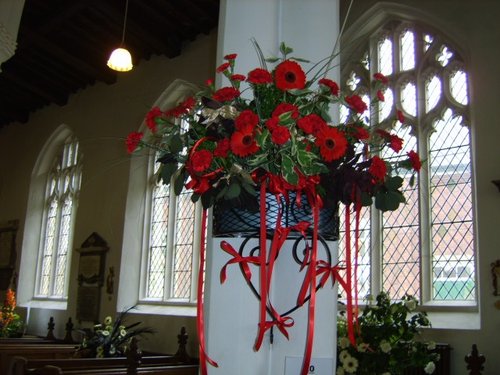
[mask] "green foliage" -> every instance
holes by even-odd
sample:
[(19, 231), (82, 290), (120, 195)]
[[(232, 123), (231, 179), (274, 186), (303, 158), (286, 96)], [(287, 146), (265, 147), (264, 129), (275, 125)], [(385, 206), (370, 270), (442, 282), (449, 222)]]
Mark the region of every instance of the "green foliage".
[(127, 349), (133, 337), (140, 336), (147, 334), (151, 334), (155, 332), (152, 328), (146, 327), (138, 327), (142, 322), (138, 322), (131, 324), (126, 324), (128, 313), (135, 307), (131, 307), (119, 313), (114, 322), (111, 316), (106, 317), (102, 324), (96, 324), (92, 330), (83, 331), (84, 338), (77, 352), (84, 353), (90, 357), (116, 357), (123, 356)]
[(426, 373), (431, 374), (435, 366), (435, 362), (439, 360), (439, 356), (431, 351), (436, 344), (422, 341), (420, 337), (420, 330), (431, 325), (425, 312), (417, 311), (418, 302), (414, 297), (407, 295), (403, 297), (401, 301), (392, 302), (386, 293), (381, 293), (376, 298), (376, 303), (367, 305), (358, 319), (359, 329), (356, 333), (356, 341), (354, 346), (348, 338), (347, 322), (342, 315), (338, 320), (337, 365), (337, 375), (353, 374), (362, 375), (394, 375), (403, 374), (406, 369), (413, 368), (422, 368)]

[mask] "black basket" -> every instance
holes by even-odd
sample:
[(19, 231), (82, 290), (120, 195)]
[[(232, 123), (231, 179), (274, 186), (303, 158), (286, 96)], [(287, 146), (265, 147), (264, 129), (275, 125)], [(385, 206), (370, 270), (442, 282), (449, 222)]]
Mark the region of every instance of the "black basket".
[[(247, 202), (253, 209), (249, 209), (242, 207), (223, 207), (219, 205), (214, 206), (213, 213), (213, 236), (217, 237), (240, 236), (258, 235), (260, 230), (260, 225), (261, 221), (259, 208), (260, 194), (258, 193), (253, 202)], [(301, 206), (297, 205), (295, 192), (290, 192), (288, 203), (282, 196), (279, 203), (273, 194), (266, 193), (266, 224), (268, 233), (274, 231), (280, 205), (282, 210), (282, 226), (287, 227), (295, 225), (302, 221), (306, 221), (311, 223), (308, 233), (312, 233), (313, 225), (312, 209), (303, 195)], [(320, 212), (319, 228), (319, 233), (325, 240), (337, 240), (339, 233), (339, 224), (338, 209), (326, 208), (322, 208)], [(298, 234), (292, 232), (291, 235)]]

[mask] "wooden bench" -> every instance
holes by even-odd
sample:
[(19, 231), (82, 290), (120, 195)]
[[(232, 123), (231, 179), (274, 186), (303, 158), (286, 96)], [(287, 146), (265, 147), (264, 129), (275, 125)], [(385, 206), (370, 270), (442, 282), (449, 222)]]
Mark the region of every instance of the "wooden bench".
[(15, 373), (15, 375), (137, 375), (143, 374), (146, 375), (198, 375), (199, 367), (196, 365), (159, 366), (142, 367), (132, 371), (129, 369), (122, 367), (118, 368), (96, 369), (87, 369), (65, 370), (55, 366), (49, 365), (42, 368), (36, 369), (23, 373)]

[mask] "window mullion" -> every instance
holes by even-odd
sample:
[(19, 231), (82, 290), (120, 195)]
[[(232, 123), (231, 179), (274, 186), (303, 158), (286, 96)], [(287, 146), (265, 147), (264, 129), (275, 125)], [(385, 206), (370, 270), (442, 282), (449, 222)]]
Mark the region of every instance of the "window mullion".
[(178, 197), (174, 193), (173, 185), (171, 183), (169, 194), (169, 209), (167, 229), (166, 253), (165, 272), (164, 300), (168, 300), (172, 298), (172, 288), (174, 280), (174, 271), (175, 264), (174, 260), (175, 256), (176, 231), (177, 213), (178, 208), (177, 203)]
[[(200, 258), (198, 249), (200, 249), (201, 243), (202, 215), (202, 208), (200, 202), (198, 202), (195, 207), (194, 228), (194, 232), (192, 258), (192, 280), (190, 292), (190, 302), (195, 302), (197, 298), (198, 270), (200, 265)], [(205, 247), (206, 245), (206, 236), (205, 238)]]
[[(55, 226), (54, 235), (55, 233), (54, 240), (54, 244), (52, 256), (52, 261), (50, 273), (49, 288), (49, 297), (55, 295), (55, 283), (57, 264), (59, 250), (60, 234), (62, 211), (64, 203), (59, 195), (57, 198), (58, 203), (58, 207), (56, 215)], [(58, 185), (60, 182), (58, 180)]]

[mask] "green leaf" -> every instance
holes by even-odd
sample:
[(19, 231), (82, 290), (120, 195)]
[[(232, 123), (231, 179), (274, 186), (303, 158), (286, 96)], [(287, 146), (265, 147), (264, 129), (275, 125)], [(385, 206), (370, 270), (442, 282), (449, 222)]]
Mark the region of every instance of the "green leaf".
[(274, 63), (280, 60), (278, 57), (269, 57), (265, 59), (265, 61), (270, 63)]
[(297, 174), (294, 169), (295, 165), (291, 158), (286, 155), (282, 155), (282, 175), (286, 181), (293, 185), (297, 185), (299, 181), (299, 178)]
[(169, 147), (172, 154), (176, 154), (180, 153), (183, 149), (183, 143), (181, 138), (179, 134), (177, 133), (175, 134), (173, 134), (170, 138)]
[(361, 195), (361, 205), (364, 207), (370, 206), (372, 203), (372, 197), (367, 193), (366, 192), (362, 192)]
[(297, 152), (297, 160), (299, 164), (300, 165), (306, 168), (310, 166), (315, 158), (315, 155), (308, 151), (301, 149), (300, 148)]
[(232, 199), (236, 198), (240, 195), (241, 191), (241, 188), (238, 182), (231, 182), (225, 194), (225, 199)]
[(403, 183), (403, 178), (399, 176), (395, 176), (393, 177), (389, 177), (384, 184), (389, 191), (396, 191), (402, 187)]
[(400, 203), (404, 203), (404, 197), (401, 192), (397, 191), (389, 191), (385, 192), (379, 192), (375, 197), (375, 207), (383, 212), (388, 211), (394, 211), (399, 208)]
[(173, 177), (174, 179), (173, 183), (174, 185), (174, 194), (176, 195), (180, 195), (184, 187), (184, 183), (187, 176), (184, 168), (180, 169), (175, 173)]
[(163, 184), (168, 185), (170, 184), (172, 176), (177, 170), (177, 163), (175, 162), (171, 162), (173, 163), (162, 164), (160, 174), (159, 176)]

